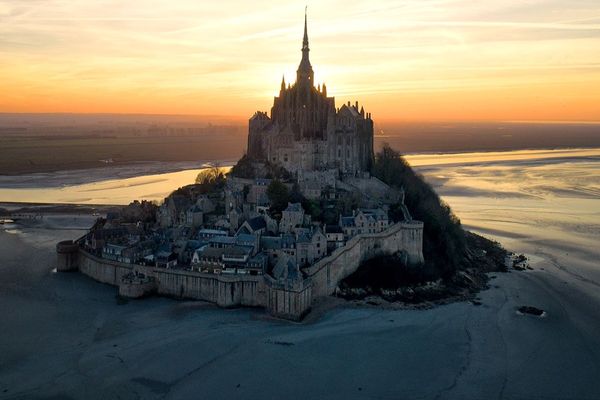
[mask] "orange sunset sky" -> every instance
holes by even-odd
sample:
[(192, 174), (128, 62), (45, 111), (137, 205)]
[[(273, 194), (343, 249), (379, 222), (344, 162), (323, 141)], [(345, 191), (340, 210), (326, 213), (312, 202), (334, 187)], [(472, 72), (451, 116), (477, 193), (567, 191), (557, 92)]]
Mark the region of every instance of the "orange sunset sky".
[[(329, 94), (335, 96), (338, 103), (358, 100), (378, 120), (521, 120), (600, 121), (600, 1), (534, 0), (474, 1), (470, 0), (350, 1), (308, 2), (310, 54), (317, 82), (326, 82)], [(157, 0), (0, 0), (0, 112), (99, 112), (219, 115), (247, 118), (256, 110), (269, 110), (280, 85), (282, 75), (293, 81), (300, 57), (305, 2)]]

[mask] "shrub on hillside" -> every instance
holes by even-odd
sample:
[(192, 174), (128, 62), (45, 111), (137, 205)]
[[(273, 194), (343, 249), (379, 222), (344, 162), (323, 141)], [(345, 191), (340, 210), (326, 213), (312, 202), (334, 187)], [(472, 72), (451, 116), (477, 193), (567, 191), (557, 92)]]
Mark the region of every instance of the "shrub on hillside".
[(423, 177), (415, 172), (404, 158), (387, 144), (384, 144), (383, 148), (376, 156), (372, 174), (389, 185), (405, 189), (405, 203), (414, 219), (424, 221), (423, 250), (427, 269), (435, 271), (442, 277), (448, 278), (462, 265), (465, 255), (465, 233), (459, 220), (446, 203), (442, 201), (432, 187), (425, 181)]

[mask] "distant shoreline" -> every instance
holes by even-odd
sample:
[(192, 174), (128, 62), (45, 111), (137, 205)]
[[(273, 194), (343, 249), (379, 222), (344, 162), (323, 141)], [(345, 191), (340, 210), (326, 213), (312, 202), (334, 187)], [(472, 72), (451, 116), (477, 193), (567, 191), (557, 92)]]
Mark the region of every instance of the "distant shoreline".
[[(18, 204), (18, 208), (26, 206), (83, 205), (87, 207), (99, 207), (107, 205), (125, 205), (134, 199), (159, 201), (169, 193), (181, 186), (192, 183), (205, 162), (136, 162), (131, 164), (98, 168), (65, 170), (52, 173), (42, 173), (15, 175), (0, 175), (0, 208), (13, 207)], [(600, 147), (588, 148), (537, 149), (529, 150), (472, 152), (434, 153), (413, 153), (406, 156), (409, 163), (421, 173), (460, 166), (519, 165), (579, 161), (584, 162), (600, 160)], [(223, 159), (216, 163), (222, 167), (229, 167), (236, 162), (231, 159)], [(437, 178), (430, 176), (435, 182)]]
[[(151, 160), (137, 160), (123, 161), (88, 167), (76, 167), (60, 169), (54, 169), (26, 172), (16, 172), (12, 173), (4, 171), (0, 174), (0, 188), (6, 188), (5, 183), (13, 178), (26, 176), (31, 177), (39, 175), (40, 179), (46, 179), (49, 174), (72, 173), (106, 171), (105, 179), (120, 179), (155, 174), (164, 174), (193, 169), (200, 169), (207, 164), (212, 164), (222, 167), (232, 167), (237, 161), (239, 157), (233, 157), (220, 160), (185, 160), (173, 161)], [(589, 146), (554, 146), (506, 149), (492, 149), (488, 148), (445, 151), (418, 151), (400, 152), (405, 156), (423, 156), (473, 154), (479, 153), (483, 154), (492, 153), (556, 151), (560, 150), (569, 151), (600, 149), (600, 145), (591, 145)], [(94, 182), (88, 179), (80, 183)]]
[[(0, 160), (0, 176), (17, 176), (28, 174), (110, 167), (114, 166), (127, 167), (142, 163), (194, 163), (199, 161), (238, 160), (247, 148), (247, 121), (229, 120), (216, 117), (113, 115), (52, 115), (0, 114), (0, 146), (2, 153)], [(384, 142), (404, 154), (439, 154), (528, 150), (537, 149), (541, 150), (600, 147), (600, 123), (508, 121), (500, 122), (454, 122), (382, 121), (375, 118), (375, 149), (379, 150)]]

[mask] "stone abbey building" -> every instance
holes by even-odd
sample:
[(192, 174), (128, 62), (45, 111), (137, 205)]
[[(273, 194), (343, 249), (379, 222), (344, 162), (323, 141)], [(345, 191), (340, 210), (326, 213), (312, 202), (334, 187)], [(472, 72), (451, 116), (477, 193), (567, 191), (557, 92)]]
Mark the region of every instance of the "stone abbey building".
[(373, 140), (373, 122), (370, 114), (357, 104), (345, 104), (336, 110), (334, 97), (328, 97), (326, 84), (315, 86), (313, 70), (309, 58), (309, 46), (306, 15), (302, 48), (302, 58), (297, 71), (296, 82), (292, 85), (287, 84), (282, 80), (279, 96), (275, 97), (270, 117), (266, 112), (256, 112), (249, 121), (248, 154), (253, 159), (278, 163), (291, 172), (336, 169), (344, 175), (357, 175), (370, 170), (374, 159)]

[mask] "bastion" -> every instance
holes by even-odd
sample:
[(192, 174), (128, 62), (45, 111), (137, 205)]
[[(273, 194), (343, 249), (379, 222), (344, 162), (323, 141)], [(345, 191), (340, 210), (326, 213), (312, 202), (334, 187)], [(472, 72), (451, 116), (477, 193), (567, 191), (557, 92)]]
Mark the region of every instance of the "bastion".
[(56, 246), (57, 254), (57, 271), (64, 272), (77, 270), (78, 260), (77, 262), (79, 247), (79, 245), (71, 240), (67, 240), (59, 242)]

